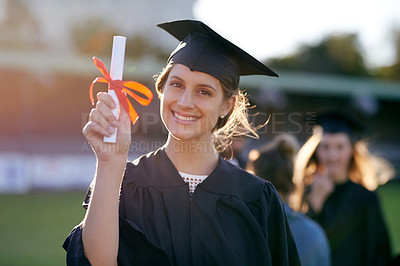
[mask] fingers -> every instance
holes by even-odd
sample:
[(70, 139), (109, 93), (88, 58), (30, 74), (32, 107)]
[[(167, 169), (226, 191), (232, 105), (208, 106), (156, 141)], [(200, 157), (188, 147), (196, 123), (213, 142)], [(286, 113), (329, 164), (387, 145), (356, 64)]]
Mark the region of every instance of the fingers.
[(314, 190), (318, 193), (324, 195), (331, 193), (334, 187), (334, 184), (332, 180), (327, 176), (319, 176), (319, 177), (314, 179), (314, 181), (312, 185), (312, 190)]
[(113, 126), (117, 126), (117, 119), (113, 113), (112, 110), (117, 106), (112, 98), (108, 93), (100, 92), (97, 97), (98, 97), (98, 101), (96, 105), (96, 108), (105, 119), (107, 122)]
[(116, 107), (116, 105), (111, 97), (108, 93), (101, 92), (97, 94), (98, 101), (96, 107), (92, 109), (89, 115), (89, 121), (85, 127), (84, 126), (83, 133), (86, 135), (91, 133), (91, 132), (103, 135), (104, 136), (109, 136), (114, 133), (115, 129), (118, 125), (118, 122), (112, 111), (112, 109)]
[(97, 123), (93, 121), (89, 121), (85, 126), (82, 131), (84, 135), (88, 138), (90, 138), (94, 135), (100, 135), (110, 137), (113, 132), (108, 131)]
[(99, 92), (97, 95), (97, 97), (98, 101), (102, 102), (108, 106), (108, 108), (113, 109), (116, 107), (116, 104), (113, 99), (110, 95), (109, 93), (103, 92)]
[(97, 122), (103, 126), (107, 126), (110, 125), (115, 127), (118, 123), (117, 119), (113, 113), (110, 108), (103, 103), (104, 102), (99, 101), (96, 106), (96, 108), (91, 109), (91, 113), (89, 116), (90, 120), (96, 121)]

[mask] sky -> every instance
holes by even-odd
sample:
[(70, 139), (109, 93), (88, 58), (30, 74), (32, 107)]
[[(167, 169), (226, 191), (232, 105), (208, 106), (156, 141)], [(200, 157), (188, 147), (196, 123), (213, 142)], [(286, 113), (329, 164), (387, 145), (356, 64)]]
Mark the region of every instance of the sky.
[(394, 41), (391, 35), (392, 30), (396, 27), (400, 30), (400, 0), (337, 0), (333, 1), (319, 0), (279, 0), (275, 1), (267, 0), (196, 0), (194, 8), (194, 18), (201, 20), (216, 31), (260, 60), (288, 55), (296, 51), (301, 44), (313, 45), (318, 43), (322, 38), (331, 34), (358, 33), (361, 49), (365, 51), (366, 63), (373, 67), (393, 64), (394, 60)]

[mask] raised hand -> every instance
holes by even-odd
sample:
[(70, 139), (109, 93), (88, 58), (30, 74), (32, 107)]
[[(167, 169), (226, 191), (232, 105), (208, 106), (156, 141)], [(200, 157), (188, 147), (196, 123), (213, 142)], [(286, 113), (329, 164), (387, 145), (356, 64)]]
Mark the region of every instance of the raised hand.
[(311, 190), (309, 196), (308, 194), (308, 199), (315, 213), (319, 213), (321, 211), (327, 197), (333, 192), (334, 188), (334, 184), (333, 180), (329, 177), (328, 169), (326, 168), (321, 169), (314, 174), (314, 181), (311, 186)]
[[(120, 115), (119, 120), (113, 115), (112, 110), (116, 105), (111, 96), (105, 92), (100, 92), (96, 95), (98, 100), (95, 107), (91, 110), (88, 123), (84, 127), (82, 131), (85, 137), (88, 141), (97, 157), (98, 162), (107, 161), (114, 159), (123, 159), (126, 161), (131, 141), (131, 123), (128, 115), (120, 105)], [(117, 139), (116, 143), (107, 143), (103, 142), (103, 136), (110, 136), (117, 129)]]

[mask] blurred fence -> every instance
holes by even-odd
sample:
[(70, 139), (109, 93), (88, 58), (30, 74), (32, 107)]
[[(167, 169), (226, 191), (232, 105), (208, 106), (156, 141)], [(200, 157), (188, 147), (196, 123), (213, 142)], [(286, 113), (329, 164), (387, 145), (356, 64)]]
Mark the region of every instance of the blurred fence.
[(95, 168), (95, 159), (93, 155), (73, 155), (35, 154), (15, 153), (9, 152), (7, 153), (0, 153), (0, 193), (23, 193), (32, 190), (59, 190), (82, 189), (87, 188), (94, 174)]

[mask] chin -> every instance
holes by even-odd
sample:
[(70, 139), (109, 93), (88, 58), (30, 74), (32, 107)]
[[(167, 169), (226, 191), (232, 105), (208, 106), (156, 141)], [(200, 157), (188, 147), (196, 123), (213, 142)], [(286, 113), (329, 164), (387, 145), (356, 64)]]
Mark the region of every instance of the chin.
[(343, 175), (339, 173), (332, 173), (331, 176), (331, 178), (335, 184), (340, 184), (346, 182), (348, 180), (348, 176), (347, 175)]
[(195, 139), (196, 137), (196, 136), (193, 131), (194, 130), (187, 130), (176, 128), (170, 128), (172, 129), (168, 129), (169, 134), (175, 139), (178, 140), (186, 140)]
[(177, 134), (173, 132), (169, 132), (174, 139), (179, 140), (190, 140), (191, 138), (191, 136), (190, 135), (182, 134)]

